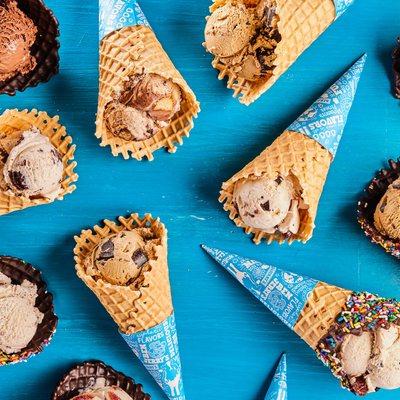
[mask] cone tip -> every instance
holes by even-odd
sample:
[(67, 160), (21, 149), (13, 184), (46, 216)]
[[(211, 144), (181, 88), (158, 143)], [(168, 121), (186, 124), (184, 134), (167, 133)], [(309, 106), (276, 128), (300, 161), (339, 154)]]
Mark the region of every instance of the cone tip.
[(204, 244), (201, 244), (200, 246), (204, 251), (210, 255), (212, 255), (213, 251), (217, 250), (215, 249), (210, 247)]
[(280, 358), (279, 364), (281, 364), (286, 371), (287, 361), (287, 357), (285, 352), (283, 352)]
[(363, 68), (364, 66), (368, 56), (367, 53), (365, 53), (352, 65), (357, 64), (361, 64)]

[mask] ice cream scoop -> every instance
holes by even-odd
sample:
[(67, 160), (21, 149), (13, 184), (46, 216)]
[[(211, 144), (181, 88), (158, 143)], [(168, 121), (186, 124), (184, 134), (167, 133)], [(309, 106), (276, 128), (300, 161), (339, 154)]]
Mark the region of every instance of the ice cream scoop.
[(153, 136), (162, 128), (168, 125), (176, 113), (180, 110), (182, 98), (181, 89), (176, 83), (157, 74), (150, 73), (148, 74), (139, 74), (131, 76), (124, 84), (122, 89), (115, 93), (114, 99), (105, 106), (104, 117), (107, 129), (115, 136), (120, 137), (126, 140), (141, 141), (149, 138)]
[(104, 114), (106, 126), (113, 135), (121, 138), (127, 141), (141, 141), (149, 138), (159, 131), (159, 127), (151, 117), (145, 112), (122, 104), (117, 102), (111, 102), (106, 106)]
[(254, 12), (248, 8), (243, 4), (239, 2), (228, 2), (228, 3), (214, 11), (207, 20), (205, 31), (205, 45), (208, 51), (217, 56), (222, 57), (229, 57), (235, 55), (247, 45), (254, 34), (255, 29), (254, 18)]
[(18, 7), (17, 2), (13, 0), (6, 0), (0, 3), (0, 81), (6, 80), (14, 76), (18, 73), (25, 74), (31, 71), (36, 65), (36, 59), (31, 55), (30, 50), (36, 39), (37, 29), (32, 20), (25, 15)]
[(4, 179), (10, 190), (14, 195), (18, 195), (30, 198), (38, 197), (53, 200), (59, 196), (61, 189), (61, 182), (64, 171), (63, 164), (60, 155), (47, 136), (42, 135), (37, 128), (33, 127), (30, 130), (23, 132), (21, 141), (11, 150), (9, 154), (3, 170)]
[(98, 273), (102, 278), (112, 284), (121, 285), (128, 285), (134, 282), (139, 276), (143, 267), (148, 261), (148, 256), (145, 247), (145, 242), (142, 236), (137, 231), (124, 231), (106, 238), (99, 244), (94, 253), (93, 262), (92, 267), (87, 271), (91, 274)]
[(261, 0), (255, 8), (242, 0), (230, 1), (218, 8), (208, 17), (205, 32), (205, 48), (215, 56), (219, 57), (219, 61), (239, 77), (254, 81), (272, 71), (276, 57), (275, 49), (281, 38), (277, 26), (278, 19), (274, 0)]
[(298, 208), (299, 203), (296, 197), (293, 183), (288, 179), (277, 176), (276, 179), (262, 178), (247, 180), (241, 180), (235, 186), (233, 197), (236, 204), (240, 217), (247, 226), (260, 229), (268, 233), (273, 233), (278, 230), (283, 233), (297, 233), (300, 223), (300, 218)]
[(377, 205), (374, 215), (374, 223), (377, 229), (384, 235), (392, 239), (399, 240), (400, 238), (400, 179), (396, 179), (388, 188), (386, 192)]
[(14, 285), (9, 278), (0, 272), (0, 350), (7, 354), (18, 353), (28, 345), (36, 333), (37, 329), (43, 318), (43, 314), (35, 307), (35, 303), (37, 295), (37, 289), (36, 285), (28, 281), (23, 281), (22, 285)]
[(90, 390), (72, 398), (71, 400), (132, 400), (132, 397), (128, 395), (125, 391), (118, 387), (114, 386), (107, 387)]
[(392, 324), (388, 328), (379, 328), (375, 330), (367, 331), (363, 332), (359, 335), (351, 334), (346, 335), (341, 346), (341, 359), (344, 371), (349, 377), (350, 382), (361, 392), (375, 392), (378, 388), (391, 389), (400, 388), (400, 342), (399, 338), (400, 328)]

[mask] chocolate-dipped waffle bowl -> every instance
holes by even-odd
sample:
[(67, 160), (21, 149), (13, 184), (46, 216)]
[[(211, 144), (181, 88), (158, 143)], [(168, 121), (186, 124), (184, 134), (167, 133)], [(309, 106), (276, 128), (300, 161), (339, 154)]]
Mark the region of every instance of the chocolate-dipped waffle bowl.
[(43, 315), (43, 319), (38, 326), (35, 334), (27, 346), (17, 353), (7, 354), (0, 351), (0, 366), (3, 365), (25, 361), (32, 356), (41, 352), (50, 341), (56, 329), (58, 318), (54, 313), (53, 298), (52, 294), (48, 292), (46, 283), (43, 281), (41, 272), (36, 269), (30, 264), (23, 261), (17, 258), (6, 256), (0, 256), (0, 272), (8, 277), (16, 284), (20, 284), (25, 280), (35, 284), (37, 288), (37, 297), (35, 302), (35, 306)]
[(376, 227), (374, 223), (374, 213), (379, 202), (386, 192), (390, 184), (400, 177), (400, 158), (396, 161), (392, 160), (388, 160), (389, 168), (380, 170), (365, 189), (363, 198), (359, 201), (357, 211), (358, 221), (366, 235), (372, 242), (380, 245), (389, 253), (398, 258), (400, 258), (400, 242), (383, 235)]
[(100, 361), (87, 361), (73, 367), (70, 371), (66, 373), (57, 386), (52, 396), (52, 400), (68, 400), (96, 386), (100, 382), (102, 386), (116, 386), (123, 390), (135, 400), (149, 400), (152, 398), (143, 392), (141, 384), (137, 384), (133, 379), (126, 376), (122, 373), (117, 371)]
[[(58, 50), (60, 46), (58, 39), (59, 33), (58, 22), (52, 11), (48, 8), (42, 0), (18, 0), (17, 3), (20, 10), (28, 17), (32, 20), (37, 29), (36, 39), (29, 51), (36, 61), (36, 66), (29, 72), (25, 74), (19, 73), (3, 81), (0, 81), (0, 94), (14, 95), (18, 91), (23, 91), (29, 87), (34, 87), (41, 83), (49, 81), (59, 70), (59, 57)], [(10, 0), (0, 0), (1, 5)]]

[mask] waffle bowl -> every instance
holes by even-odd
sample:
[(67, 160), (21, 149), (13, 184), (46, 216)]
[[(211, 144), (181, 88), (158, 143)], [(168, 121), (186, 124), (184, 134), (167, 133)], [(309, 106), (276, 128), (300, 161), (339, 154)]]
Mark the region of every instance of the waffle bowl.
[(106, 386), (116, 386), (122, 389), (134, 400), (149, 400), (152, 398), (143, 392), (142, 385), (136, 383), (133, 379), (126, 376), (122, 373), (117, 371), (100, 361), (86, 361), (71, 368), (62, 378), (53, 393), (52, 400), (69, 400), (73, 397), (78, 395), (85, 391), (94, 387), (99, 380)]
[[(275, 0), (276, 5), (277, 15), (279, 19), (278, 24), (278, 31), (281, 37), (275, 49), (274, 53), (276, 57), (273, 63), (273, 67), (272, 72), (259, 79), (254, 81), (249, 81), (239, 76), (218, 57), (214, 57), (211, 65), (218, 70), (218, 79), (227, 79), (227, 87), (233, 90), (233, 96), (238, 97), (240, 102), (246, 105), (250, 104), (256, 100), (276, 82), (289, 68), (297, 59), (335, 20), (336, 14), (335, 5), (333, 0)], [(210, 8), (211, 13), (220, 7), (225, 5), (230, 0), (215, 0)], [(247, 7), (254, 7), (258, 4), (258, 0), (242, 0)]]
[(17, 144), (23, 131), (29, 129), (33, 126), (37, 127), (43, 135), (48, 136), (51, 142), (61, 155), (64, 168), (63, 178), (61, 183), (62, 189), (58, 199), (61, 200), (68, 194), (73, 192), (76, 188), (75, 183), (79, 177), (74, 170), (77, 164), (74, 160), (75, 145), (72, 144), (72, 138), (67, 135), (65, 127), (60, 124), (58, 116), (51, 117), (45, 112), (38, 111), (34, 109), (30, 111), (26, 110), (21, 111), (14, 109), (12, 110), (6, 110), (0, 117), (0, 216), (15, 211), (21, 210), (30, 207), (50, 203), (50, 199), (40, 198), (31, 199), (22, 196), (18, 196), (8, 193), (3, 176), (3, 167), (7, 157), (12, 148)]
[[(99, 100), (96, 124), (96, 135), (101, 141), (100, 146), (110, 146), (113, 156), (121, 155), (128, 160), (130, 156), (138, 160), (145, 158), (149, 160), (154, 160), (153, 152), (161, 148), (165, 148), (171, 153), (175, 153), (177, 144), (182, 145), (184, 137), (188, 137), (190, 132), (194, 125), (193, 121), (201, 110), (194, 94), (163, 49), (150, 27), (140, 25), (123, 28), (115, 31), (106, 36), (101, 42), (100, 49), (100, 81)], [(111, 100), (116, 88), (120, 88), (130, 75), (143, 72), (157, 74), (178, 84), (181, 89), (183, 97), (180, 111), (174, 116), (169, 125), (162, 129), (151, 138), (140, 141), (128, 141), (115, 136), (108, 131), (103, 116), (105, 107)]]
[(389, 185), (391, 184), (400, 177), (400, 157), (397, 161), (391, 160), (388, 161), (389, 168), (380, 170), (365, 189), (363, 198), (358, 202), (357, 213), (358, 221), (366, 236), (370, 239), (372, 243), (376, 243), (385, 249), (385, 251), (397, 258), (400, 258), (400, 242), (392, 239), (384, 235), (377, 230), (374, 223), (374, 212), (380, 200), (387, 190)]
[(10, 364), (26, 361), (31, 357), (41, 352), (49, 343), (52, 337), (55, 332), (58, 321), (58, 317), (54, 314), (53, 297), (47, 290), (46, 284), (42, 279), (41, 272), (37, 270), (31, 265), (17, 258), (6, 256), (0, 256), (0, 272), (7, 276), (16, 284), (21, 284), (24, 279), (36, 284), (38, 294), (35, 305), (44, 315), (43, 320), (38, 326), (36, 333), (29, 344), (18, 353), (6, 354), (0, 351), (0, 366)]
[(18, 6), (34, 23), (38, 30), (36, 41), (31, 48), (31, 53), (36, 60), (37, 64), (33, 70), (26, 74), (19, 74), (4, 81), (0, 81), (0, 94), (15, 95), (16, 91), (23, 91), (29, 87), (34, 87), (41, 83), (49, 81), (59, 70), (59, 57), (58, 50), (60, 46), (58, 39), (59, 33), (58, 22), (52, 11), (44, 4), (43, 0), (17, 0)]

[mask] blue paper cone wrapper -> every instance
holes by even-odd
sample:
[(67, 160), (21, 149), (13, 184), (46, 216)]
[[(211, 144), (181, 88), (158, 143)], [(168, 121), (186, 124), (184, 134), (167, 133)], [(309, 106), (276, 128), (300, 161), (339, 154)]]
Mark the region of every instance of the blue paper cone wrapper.
[(279, 362), (278, 366), (276, 370), (265, 398), (265, 400), (287, 400), (288, 396), (287, 395), (287, 369), (286, 354), (283, 354)]
[(121, 333), (121, 334), (130, 347), (165, 393), (170, 400), (185, 400), (185, 397), (181, 372), (181, 364), (179, 352), (178, 341), (174, 314), (173, 314), (162, 323), (150, 329), (129, 335)]
[(99, 0), (99, 36), (100, 40), (111, 32), (127, 26), (142, 25), (150, 26), (137, 1), (135, 0)]
[(291, 273), (269, 265), (233, 254), (218, 249), (202, 246), (204, 250), (228, 271), (263, 304), (271, 311), (285, 324), (291, 329), (293, 329), (311, 293), (317, 284), (317, 280)]
[(350, 6), (354, 3), (354, 0), (334, 0), (335, 5), (336, 9), (336, 18), (339, 18), (347, 9)]
[(334, 157), (341, 139), (348, 115), (352, 105), (357, 89), (358, 83), (366, 61), (366, 55), (364, 55), (348, 70), (308, 109), (292, 124), (286, 129), (302, 133), (310, 137), (318, 142), (330, 152)]

